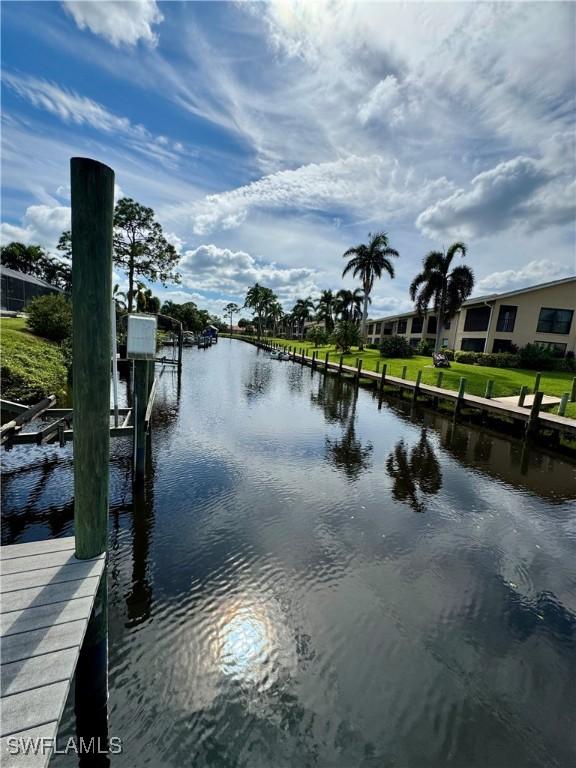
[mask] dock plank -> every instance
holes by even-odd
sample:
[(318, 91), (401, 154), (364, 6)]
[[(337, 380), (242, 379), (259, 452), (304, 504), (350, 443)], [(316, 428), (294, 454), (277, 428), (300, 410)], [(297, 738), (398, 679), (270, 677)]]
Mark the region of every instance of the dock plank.
[(46, 766), (50, 757), (50, 749), (22, 754), (12, 754), (15, 739), (55, 738), (105, 565), (106, 555), (83, 561), (75, 559), (74, 539), (69, 537), (52, 541), (0, 547), (1, 563), (0, 589), (2, 593), (0, 620), (0, 672), (2, 719), (0, 729), (2, 766)]
[(58, 722), (54, 721), (32, 729), (24, 730), (0, 739), (0, 762), (3, 768), (42, 768), (47, 765), (50, 758), (51, 751), (29, 751), (27, 755), (22, 751), (15, 754), (14, 750), (17, 746), (37, 742), (41, 739), (51, 740), (56, 738)]

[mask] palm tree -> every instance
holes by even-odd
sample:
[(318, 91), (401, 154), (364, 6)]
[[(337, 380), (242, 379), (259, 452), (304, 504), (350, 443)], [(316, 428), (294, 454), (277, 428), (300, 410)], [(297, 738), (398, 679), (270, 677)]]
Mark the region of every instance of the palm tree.
[(282, 321), (285, 314), (281, 305), (278, 301), (273, 301), (268, 309), (268, 317), (272, 320), (273, 328), (273, 336), (276, 337), (277, 333), (278, 326)]
[(114, 284), (113, 288), (112, 295), (116, 303), (116, 309), (120, 312), (125, 311), (127, 307), (126, 302), (126, 293), (119, 291), (119, 284)]
[(319, 299), (316, 304), (316, 310), (318, 319), (324, 321), (326, 330), (329, 334), (333, 331), (335, 322), (334, 317), (336, 306), (336, 298), (332, 290), (323, 290)]
[(410, 297), (415, 303), (415, 309), (419, 315), (425, 315), (429, 308), (433, 309), (437, 317), (436, 330), (435, 352), (439, 351), (441, 344), (442, 333), (445, 323), (453, 318), (465, 299), (469, 298), (474, 285), (474, 276), (472, 270), (466, 266), (456, 266), (450, 271), (451, 263), (458, 252), (464, 258), (467, 252), (467, 246), (462, 242), (454, 242), (445, 252), (430, 251), (423, 261), (423, 270), (415, 277), (410, 286)]
[(240, 308), (235, 302), (229, 302), (224, 308), (224, 314), (230, 317), (230, 335), (232, 336), (233, 319), (233, 315), (240, 312)]
[(255, 283), (247, 292), (244, 306), (253, 309), (256, 315), (257, 325), (257, 336), (258, 340), (261, 338), (263, 322), (267, 316), (270, 306), (278, 299), (271, 289)]
[(303, 338), (304, 328), (304, 323), (312, 317), (312, 312), (314, 309), (314, 303), (310, 297), (305, 298), (307, 299), (298, 299), (292, 311), (292, 314), (296, 319), (298, 323), (300, 337)]
[(389, 246), (387, 233), (383, 232), (374, 234), (369, 233), (368, 237), (369, 241), (367, 245), (363, 244), (350, 248), (343, 254), (343, 258), (350, 258), (342, 273), (343, 277), (350, 272), (361, 280), (364, 294), (364, 298), (361, 325), (361, 345), (366, 337), (366, 325), (368, 313), (368, 305), (375, 278), (380, 279), (383, 272), (387, 272), (392, 279), (396, 275), (390, 257), (398, 257), (399, 253)]
[[(346, 289), (342, 289), (337, 292), (335, 300), (335, 314), (343, 320), (349, 320), (356, 321), (362, 317), (362, 307), (364, 300), (364, 292), (359, 287), (353, 291)], [(370, 297), (367, 302), (371, 303)]]

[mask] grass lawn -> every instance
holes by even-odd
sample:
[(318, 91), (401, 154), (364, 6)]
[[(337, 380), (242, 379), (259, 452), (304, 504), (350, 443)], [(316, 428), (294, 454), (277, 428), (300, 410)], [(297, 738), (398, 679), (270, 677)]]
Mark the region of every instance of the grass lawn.
[[(487, 383), (490, 379), (494, 381), (492, 397), (518, 395), (522, 386), (526, 385), (532, 393), (537, 372), (528, 370), (487, 367), (451, 362), (451, 369), (443, 369), (442, 386), (447, 389), (458, 390), (461, 377), (466, 379), (466, 391), (475, 395), (484, 396)], [(361, 357), (363, 369), (376, 370), (377, 363), (386, 363), (388, 375), (400, 376), (404, 365), (407, 369), (406, 379), (416, 380), (418, 370), (422, 371), (421, 383), (436, 385), (439, 369), (434, 369), (431, 357), (415, 355), (410, 359), (382, 358), (378, 350), (367, 349), (360, 353), (355, 349), (344, 357), (344, 364), (356, 366), (356, 360)], [(576, 373), (568, 371), (543, 371), (539, 388), (546, 394), (560, 396), (566, 392), (571, 392), (573, 379)], [(339, 355), (333, 346), (316, 348), (311, 342), (281, 339), (273, 339), (269, 341), (285, 346), (295, 346), (298, 351), (304, 349), (309, 356), (317, 349), (318, 358), (323, 361), (328, 351), (330, 361), (339, 361)], [(576, 403), (569, 403), (565, 415), (576, 419)], [(556, 407), (549, 412), (557, 412)]]
[(0, 318), (1, 360), (1, 375), (2, 395), (4, 399), (27, 403), (33, 403), (53, 393), (59, 402), (64, 402), (66, 397), (67, 373), (63, 354), (58, 344), (34, 335), (28, 330), (24, 318)]

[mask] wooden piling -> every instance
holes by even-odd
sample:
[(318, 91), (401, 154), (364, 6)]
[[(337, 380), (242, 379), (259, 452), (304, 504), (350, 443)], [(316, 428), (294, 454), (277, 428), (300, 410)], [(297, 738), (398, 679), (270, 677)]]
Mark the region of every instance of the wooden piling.
[(576, 378), (575, 376), (572, 380), (572, 384), (570, 398), (570, 402), (576, 402)]
[(382, 367), (380, 382), (379, 391), (379, 395), (381, 401), (383, 395), (384, 389), (385, 379), (387, 367), (387, 363), (384, 363)]
[(518, 401), (518, 407), (524, 407), (524, 404), (525, 398), (528, 392), (528, 388), (526, 385), (522, 385)]
[(376, 365), (376, 373), (379, 373), (380, 371), (380, 360), (377, 360)]
[(444, 373), (442, 370), (440, 370), (437, 375), (437, 379), (436, 386), (439, 388), (443, 387), (442, 386), (443, 377)]
[(466, 378), (460, 378), (459, 387), (457, 398), (454, 409), (454, 419), (458, 414), (462, 404), (465, 392), (466, 384)]
[(565, 415), (566, 408), (569, 400), (570, 393), (567, 392), (562, 394), (560, 403), (558, 407), (558, 415), (563, 416)]
[(357, 361), (357, 369), (355, 379), (357, 387), (359, 384), (361, 371), (362, 369), (362, 359), (358, 358)]
[(181, 375), (182, 369), (183, 344), (183, 331), (182, 324), (180, 324), (178, 332), (178, 364), (177, 369), (178, 375)]
[(93, 558), (107, 549), (109, 489), (110, 391), (112, 260), (114, 194), (114, 171), (104, 164), (87, 158), (71, 158), (72, 285), (74, 448), (74, 508), (76, 556), (81, 559)]
[(421, 381), (422, 373), (421, 369), (417, 372), (417, 376), (414, 387), (412, 397), (413, 402), (416, 402)]
[(407, 367), (405, 364), (402, 369), (401, 375), (401, 379), (403, 379), (403, 381), (406, 377)]
[(325, 373), (328, 371), (329, 357), (329, 352), (326, 352), (325, 357), (324, 365), (324, 369)]
[(341, 353), (339, 361), (338, 376), (340, 377), (342, 374), (343, 363), (344, 355), (342, 354)]
[(146, 443), (146, 436), (145, 417), (149, 393), (148, 384), (148, 361), (144, 360), (134, 360), (134, 438), (135, 442), (134, 451), (134, 466), (135, 476), (138, 480), (143, 477), (145, 473)]
[(534, 398), (530, 413), (529, 419), (526, 426), (526, 435), (530, 434), (536, 430), (538, 422), (538, 417), (539, 413), (542, 403), (544, 393), (540, 391), (534, 393)]
[(494, 382), (493, 380), (488, 380), (486, 387), (485, 393), (484, 397), (487, 399), (491, 399), (492, 398), (492, 394)]
[(539, 371), (536, 375), (534, 385), (534, 393), (536, 393), (539, 389), (540, 384), (541, 374)]

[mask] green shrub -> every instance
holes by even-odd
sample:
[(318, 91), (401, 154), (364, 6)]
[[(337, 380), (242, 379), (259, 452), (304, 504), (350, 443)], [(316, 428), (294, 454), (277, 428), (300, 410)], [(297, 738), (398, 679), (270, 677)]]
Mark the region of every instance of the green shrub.
[(383, 338), (380, 344), (380, 353), (382, 357), (389, 358), (409, 358), (413, 356), (414, 351), (408, 342), (404, 337), (395, 335), (396, 336), (388, 336)]
[(563, 362), (550, 350), (535, 344), (528, 344), (520, 349), (518, 354), (519, 366), (522, 368), (537, 370), (559, 370), (559, 363)]
[(71, 303), (63, 294), (51, 294), (34, 298), (27, 307), (27, 323), (32, 332), (37, 335), (55, 341), (62, 341), (71, 335), (72, 319)]
[(453, 349), (449, 349), (444, 347), (442, 347), (440, 351), (445, 355), (446, 359), (450, 361), (454, 361), (455, 357), (455, 352)]
[(329, 335), (323, 327), (319, 326), (315, 326), (308, 330), (306, 336), (306, 340), (311, 341), (314, 345), (316, 347), (327, 345), (329, 340)]
[(467, 364), (476, 364), (480, 353), (471, 351), (456, 351), (454, 357), (455, 361), (460, 363)]
[(519, 355), (512, 353), (477, 353), (477, 364), (484, 366), (503, 368), (514, 368), (519, 367)]
[(421, 339), (418, 345), (418, 354), (424, 356), (431, 356), (433, 352), (433, 345), (426, 339)]
[(331, 337), (331, 341), (336, 347), (336, 349), (344, 353), (348, 352), (352, 346), (358, 346), (360, 339), (359, 328), (355, 322), (347, 320), (343, 320), (338, 322)]
[(374, 350), (375, 350), (379, 349), (379, 345), (375, 343), (370, 343), (366, 345), (365, 345), (367, 349)]

